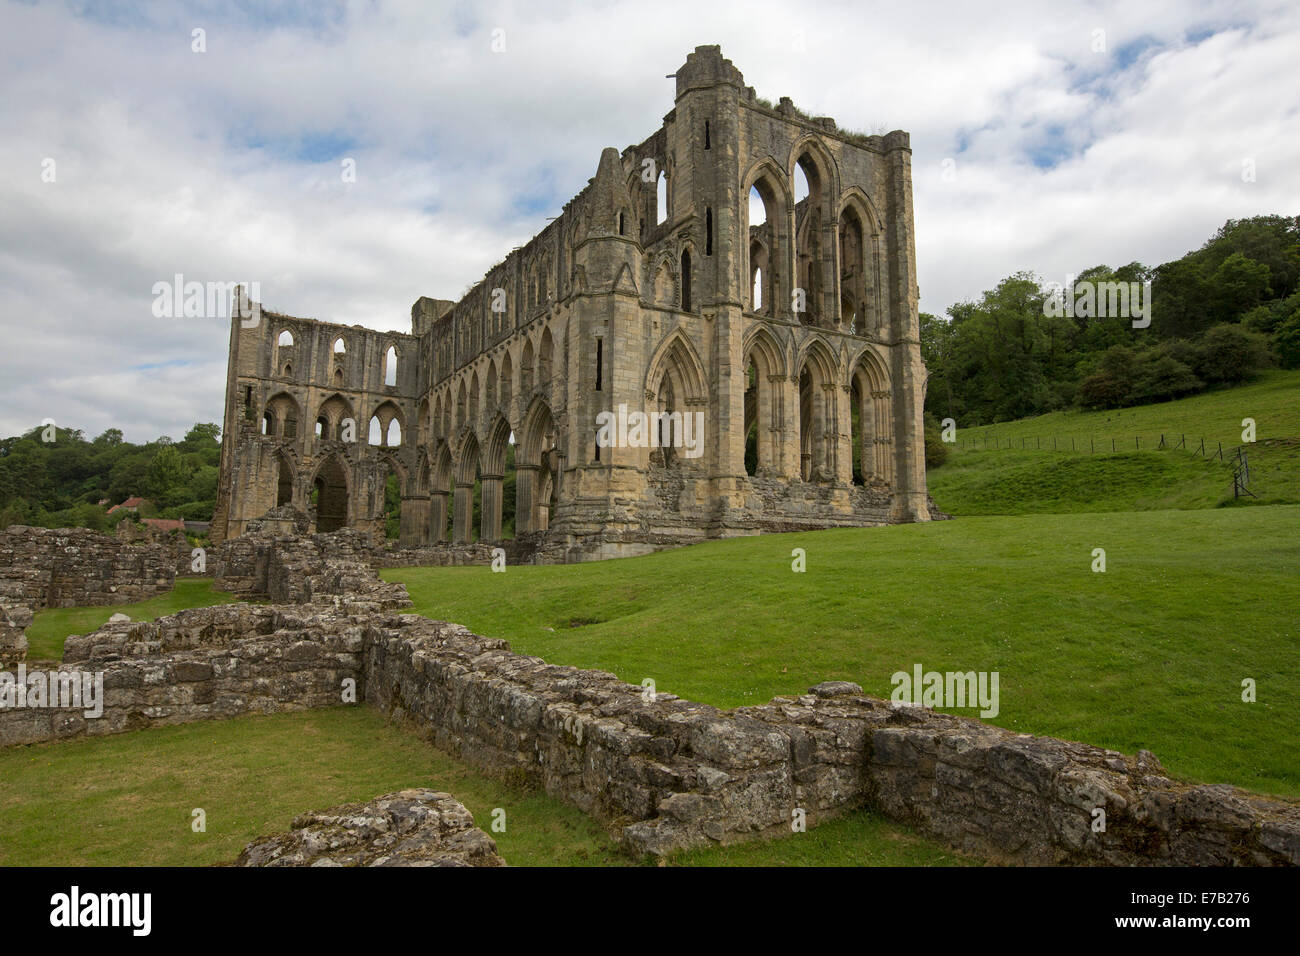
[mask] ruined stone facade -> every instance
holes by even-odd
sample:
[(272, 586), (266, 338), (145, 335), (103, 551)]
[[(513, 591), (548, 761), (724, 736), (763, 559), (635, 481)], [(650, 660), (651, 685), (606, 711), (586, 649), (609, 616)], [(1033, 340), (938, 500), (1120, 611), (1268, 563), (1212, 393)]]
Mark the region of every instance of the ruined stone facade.
[[(758, 98), (717, 47), (698, 47), (676, 72), (676, 101), (658, 131), (635, 147), (603, 150), (595, 177), (540, 234), (499, 263), (459, 301), (420, 298), (412, 307), (410, 335), (268, 313), (232, 317), (220, 488), (212, 532), (214, 542), (241, 535), (253, 519), (282, 504), (310, 513), (315, 531), (347, 527), (383, 533), (387, 476), (400, 482), (402, 546), (503, 538), (503, 479), (514, 466), (514, 532), (542, 537), (534, 551), (544, 560), (575, 560), (632, 554), (709, 537), (929, 519), (921, 409), (926, 375), (920, 356), (908, 134), (846, 134), (830, 118), (805, 115), (784, 98), (776, 107)], [(625, 411), (633, 427), (610, 444), (598, 438), (603, 415)], [(657, 416), (638, 431), (636, 413)]]

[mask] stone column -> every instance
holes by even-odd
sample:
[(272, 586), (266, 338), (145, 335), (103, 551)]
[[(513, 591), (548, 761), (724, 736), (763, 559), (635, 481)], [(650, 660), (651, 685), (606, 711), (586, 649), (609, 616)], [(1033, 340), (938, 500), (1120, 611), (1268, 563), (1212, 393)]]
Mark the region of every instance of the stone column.
[(471, 540), (472, 530), (473, 482), (467, 483), (458, 481), (455, 485), (454, 498), (454, 509), (453, 542), (458, 543), (467, 543)]
[(486, 541), (499, 541), (502, 535), (502, 475), (492, 475), (484, 474), (480, 476), (481, 482), (481, 522), (480, 539)]
[(535, 512), (534, 501), (539, 466), (535, 464), (516, 464), (516, 534), (538, 530), (535, 526), (534, 517)]
[(448, 500), (451, 494), (447, 491), (435, 491), (431, 497), (430, 516), (430, 526), (428, 538), (431, 542), (442, 542), (447, 540), (447, 531)]

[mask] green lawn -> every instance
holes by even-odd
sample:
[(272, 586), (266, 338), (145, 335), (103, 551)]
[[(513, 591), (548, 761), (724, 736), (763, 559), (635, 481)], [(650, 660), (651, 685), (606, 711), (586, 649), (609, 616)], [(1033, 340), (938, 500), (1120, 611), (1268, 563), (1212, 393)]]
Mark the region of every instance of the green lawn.
[[(1102, 412), (1061, 412), (987, 427), (958, 429), (946, 463), (928, 471), (928, 487), (938, 507), (954, 516), (1212, 508), (1237, 504), (1300, 504), (1300, 371), (1272, 371), (1253, 384), (1166, 403)], [(1241, 421), (1249, 417), (1256, 421), (1256, 443), (1246, 445), (1252, 497), (1234, 501), (1232, 451), (1243, 444)], [(1162, 435), (1169, 446), (1176, 446), (1186, 436), (1185, 447), (1157, 448)], [(1209, 457), (1197, 454), (1203, 437)], [(1224, 457), (1216, 455), (1221, 441)]]
[(1023, 438), (1030, 449), (1040, 437), (1046, 446), (1054, 436), (1060, 449), (1068, 447), (1072, 436), (1079, 451), (1087, 451), (1089, 439), (1096, 440), (1096, 451), (1110, 450), (1110, 439), (1116, 439), (1117, 452), (1136, 448), (1134, 438), (1140, 438), (1140, 448), (1155, 448), (1163, 433), (1167, 442), (1177, 442), (1185, 434), (1189, 447), (1196, 449), (1202, 437), (1212, 453), (1221, 441), (1225, 450), (1242, 444), (1242, 419), (1255, 419), (1257, 440), (1300, 437), (1300, 370), (1272, 370), (1264, 373), (1253, 383), (1229, 389), (1221, 389), (1170, 402), (1103, 411), (1063, 411), (987, 426), (958, 428), (958, 440), (992, 444), (995, 437), (1002, 446), (1009, 441), (1018, 449)]
[(173, 591), (141, 602), (109, 607), (80, 607), (47, 609), (36, 613), (32, 624), (27, 630), (28, 660), (60, 660), (67, 637), (74, 634), (84, 635), (102, 626), (113, 614), (123, 613), (135, 621), (149, 621), (188, 608), (230, 603), (239, 600), (236, 596), (213, 589), (213, 581), (209, 578), (177, 578)]
[[(582, 813), (535, 790), (520, 788), (482, 775), (385, 720), (377, 711), (362, 706), (199, 723), (146, 730), (115, 736), (0, 750), (0, 865), (200, 865), (232, 861), (249, 840), (285, 831), (297, 813), (370, 799), (402, 788), (427, 786), (450, 792), (471, 810), (478, 825), (492, 835), (510, 865), (632, 865), (639, 862), (622, 854), (604, 831)], [(787, 838), (686, 854), (679, 861), (689, 865), (968, 865), (974, 861), (869, 813), (857, 813)], [(198, 807), (206, 812), (206, 833), (193, 833), (191, 812)], [(492, 832), (492, 810), (505, 809), (506, 832)]]
[[(497, 574), (484, 567), (393, 569), (381, 575), (406, 583), (419, 613), (464, 625), (555, 663), (609, 670), (634, 683), (653, 677), (658, 689), (723, 707), (759, 703), (831, 678), (858, 681), (870, 693), (889, 697), (893, 672), (913, 669), (999, 671), (1001, 711), (993, 723), (1015, 730), (1078, 740), (1127, 752), (1151, 748), (1177, 778), (1234, 784), (1281, 795), (1300, 796), (1300, 623), (1300, 506), (1007, 517), (732, 539), (631, 559), (570, 566), (514, 567)], [(791, 572), (791, 549), (807, 549), (807, 573)], [(1242, 679), (1257, 681), (1258, 702), (1241, 702)], [(1093, 548), (1106, 549), (1107, 572), (1092, 573)]]

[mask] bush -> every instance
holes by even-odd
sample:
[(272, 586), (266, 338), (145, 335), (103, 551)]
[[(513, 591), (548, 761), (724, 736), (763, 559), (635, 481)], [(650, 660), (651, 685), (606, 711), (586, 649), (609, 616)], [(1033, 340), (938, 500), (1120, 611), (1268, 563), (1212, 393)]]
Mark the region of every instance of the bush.
[(1199, 362), (1194, 368), (1195, 374), (1207, 383), (1238, 384), (1252, 377), (1261, 369), (1271, 364), (1267, 337), (1236, 324), (1225, 324), (1210, 327), (1198, 340)]
[(1300, 306), (1294, 313), (1277, 327), (1272, 336), (1272, 351), (1281, 366), (1288, 369), (1300, 368)]

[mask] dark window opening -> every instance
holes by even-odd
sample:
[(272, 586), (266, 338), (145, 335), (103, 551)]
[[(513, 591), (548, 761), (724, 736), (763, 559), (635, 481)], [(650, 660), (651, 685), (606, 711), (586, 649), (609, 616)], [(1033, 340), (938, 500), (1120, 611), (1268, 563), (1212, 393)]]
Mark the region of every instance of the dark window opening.
[(691, 311), (691, 285), (690, 262), (689, 252), (683, 250), (681, 258), (681, 269), (682, 277), (681, 281), (682, 297), (682, 310), (687, 312)]
[(596, 364), (595, 387), (595, 391), (601, 391), (602, 387), (603, 357), (603, 339), (597, 337), (596, 342)]
[(712, 256), (713, 232), (713, 220), (711, 207), (706, 207), (706, 241), (705, 256)]
[(704, 126), (704, 150), (710, 150), (710, 132), (709, 121), (706, 120)]
[(625, 235), (625, 217), (623, 212), (620, 212), (618, 218), (618, 227), (620, 236)]

